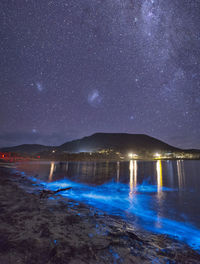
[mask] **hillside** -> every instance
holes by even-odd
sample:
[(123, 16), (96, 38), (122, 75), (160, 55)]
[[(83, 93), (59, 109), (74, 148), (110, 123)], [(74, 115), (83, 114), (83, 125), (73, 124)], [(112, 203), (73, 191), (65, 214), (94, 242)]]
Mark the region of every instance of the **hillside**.
[(180, 151), (180, 149), (176, 148), (165, 143), (155, 138), (151, 137), (147, 135), (138, 134), (114, 133), (95, 133), (93, 135), (69, 142), (67, 142), (61, 145), (56, 147), (39, 145), (35, 144), (26, 144), (18, 146), (6, 148), (1, 149), (1, 151), (8, 152), (24, 153), (29, 154), (34, 154), (46, 151), (52, 151), (53, 149), (63, 153), (63, 151), (72, 153), (83, 152), (94, 152), (98, 150), (105, 149), (112, 149), (119, 152), (124, 153), (128, 151), (147, 151), (151, 152), (160, 151)]
[(0, 151), (5, 152), (12, 152), (24, 154), (34, 154), (44, 151), (48, 151), (53, 149), (54, 148), (50, 146), (46, 146), (37, 144), (22, 144), (24, 145), (14, 146), (15, 147), (2, 148)]
[(81, 139), (68, 142), (58, 147), (59, 151), (79, 152), (83, 152), (94, 151), (101, 149), (106, 149), (111, 148), (117, 151), (124, 152), (136, 150), (135, 151), (141, 150), (156, 151), (163, 151), (161, 150), (170, 151), (175, 151), (180, 150), (161, 141), (147, 135), (139, 134), (114, 133), (97, 133), (90, 136)]

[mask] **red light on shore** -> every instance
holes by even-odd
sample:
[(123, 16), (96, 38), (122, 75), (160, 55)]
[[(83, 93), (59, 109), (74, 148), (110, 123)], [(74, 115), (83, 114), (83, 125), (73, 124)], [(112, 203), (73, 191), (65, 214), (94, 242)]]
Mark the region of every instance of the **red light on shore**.
[(37, 156), (38, 159), (40, 159), (40, 156)]

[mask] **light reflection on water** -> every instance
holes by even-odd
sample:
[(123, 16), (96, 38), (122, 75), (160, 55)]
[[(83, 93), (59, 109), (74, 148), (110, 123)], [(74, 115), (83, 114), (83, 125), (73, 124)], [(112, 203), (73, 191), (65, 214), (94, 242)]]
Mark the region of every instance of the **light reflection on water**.
[(132, 161), (134, 160), (130, 160), (129, 164), (130, 178), (129, 187), (130, 185), (130, 190), (129, 195), (131, 201), (133, 198), (133, 194), (135, 189), (137, 185), (137, 162), (136, 160)]
[(126, 219), (137, 227), (141, 227), (148, 230), (159, 233), (163, 233), (174, 236), (186, 242), (191, 246), (200, 250), (200, 209), (199, 204), (200, 200), (199, 196), (200, 186), (200, 161), (163, 161), (159, 160), (152, 162), (146, 162), (131, 160), (129, 163), (125, 162), (106, 162), (102, 163), (98, 162), (41, 162), (19, 163), (17, 169), (31, 177), (34, 182), (40, 183), (46, 188), (54, 190), (71, 186), (72, 190), (61, 193), (62, 195), (91, 205), (112, 214), (120, 216)]

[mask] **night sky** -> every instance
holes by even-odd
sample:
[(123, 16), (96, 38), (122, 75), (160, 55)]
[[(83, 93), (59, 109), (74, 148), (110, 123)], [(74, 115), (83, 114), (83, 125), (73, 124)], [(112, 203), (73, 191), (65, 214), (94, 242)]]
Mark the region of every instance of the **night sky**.
[(7, 146), (25, 143), (39, 143), (49, 145), (56, 145), (97, 132), (113, 132), (144, 133), (165, 141), (176, 146), (187, 148), (200, 148), (200, 0), (194, 0), (48, 0), (0, 0), (0, 146)]

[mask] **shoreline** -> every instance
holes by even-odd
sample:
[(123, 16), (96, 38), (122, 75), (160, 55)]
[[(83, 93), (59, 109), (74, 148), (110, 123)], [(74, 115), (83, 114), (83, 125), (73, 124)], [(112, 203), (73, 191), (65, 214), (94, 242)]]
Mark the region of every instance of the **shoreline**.
[(20, 159), (22, 158), (11, 160), (7, 159), (7, 160), (0, 159), (0, 166), (7, 163), (11, 163), (9, 164), (20, 162), (35, 162), (33, 161), (46, 162), (95, 162), (99, 163), (108, 162), (130, 162), (131, 160), (135, 161), (144, 162), (165, 161), (199, 161), (200, 159), (200, 158), (136, 158), (122, 159), (96, 158), (97, 159), (91, 158), (78, 158), (74, 159), (72, 158), (64, 159), (60, 158), (56, 158), (50, 157), (52, 158), (32, 158)]
[(43, 199), (40, 199), (40, 191), (26, 178), (18, 174), (12, 174), (9, 168), (4, 168), (0, 167), (0, 211), (2, 216), (0, 220), (0, 263), (39, 263), (59, 264), (66, 263), (75, 263), (79, 264), (84, 263), (151, 263), (155, 261), (158, 263), (200, 263), (200, 254), (184, 244), (168, 237), (164, 235), (159, 235), (140, 233), (120, 218), (108, 215), (94, 208), (60, 196), (58, 195)]

